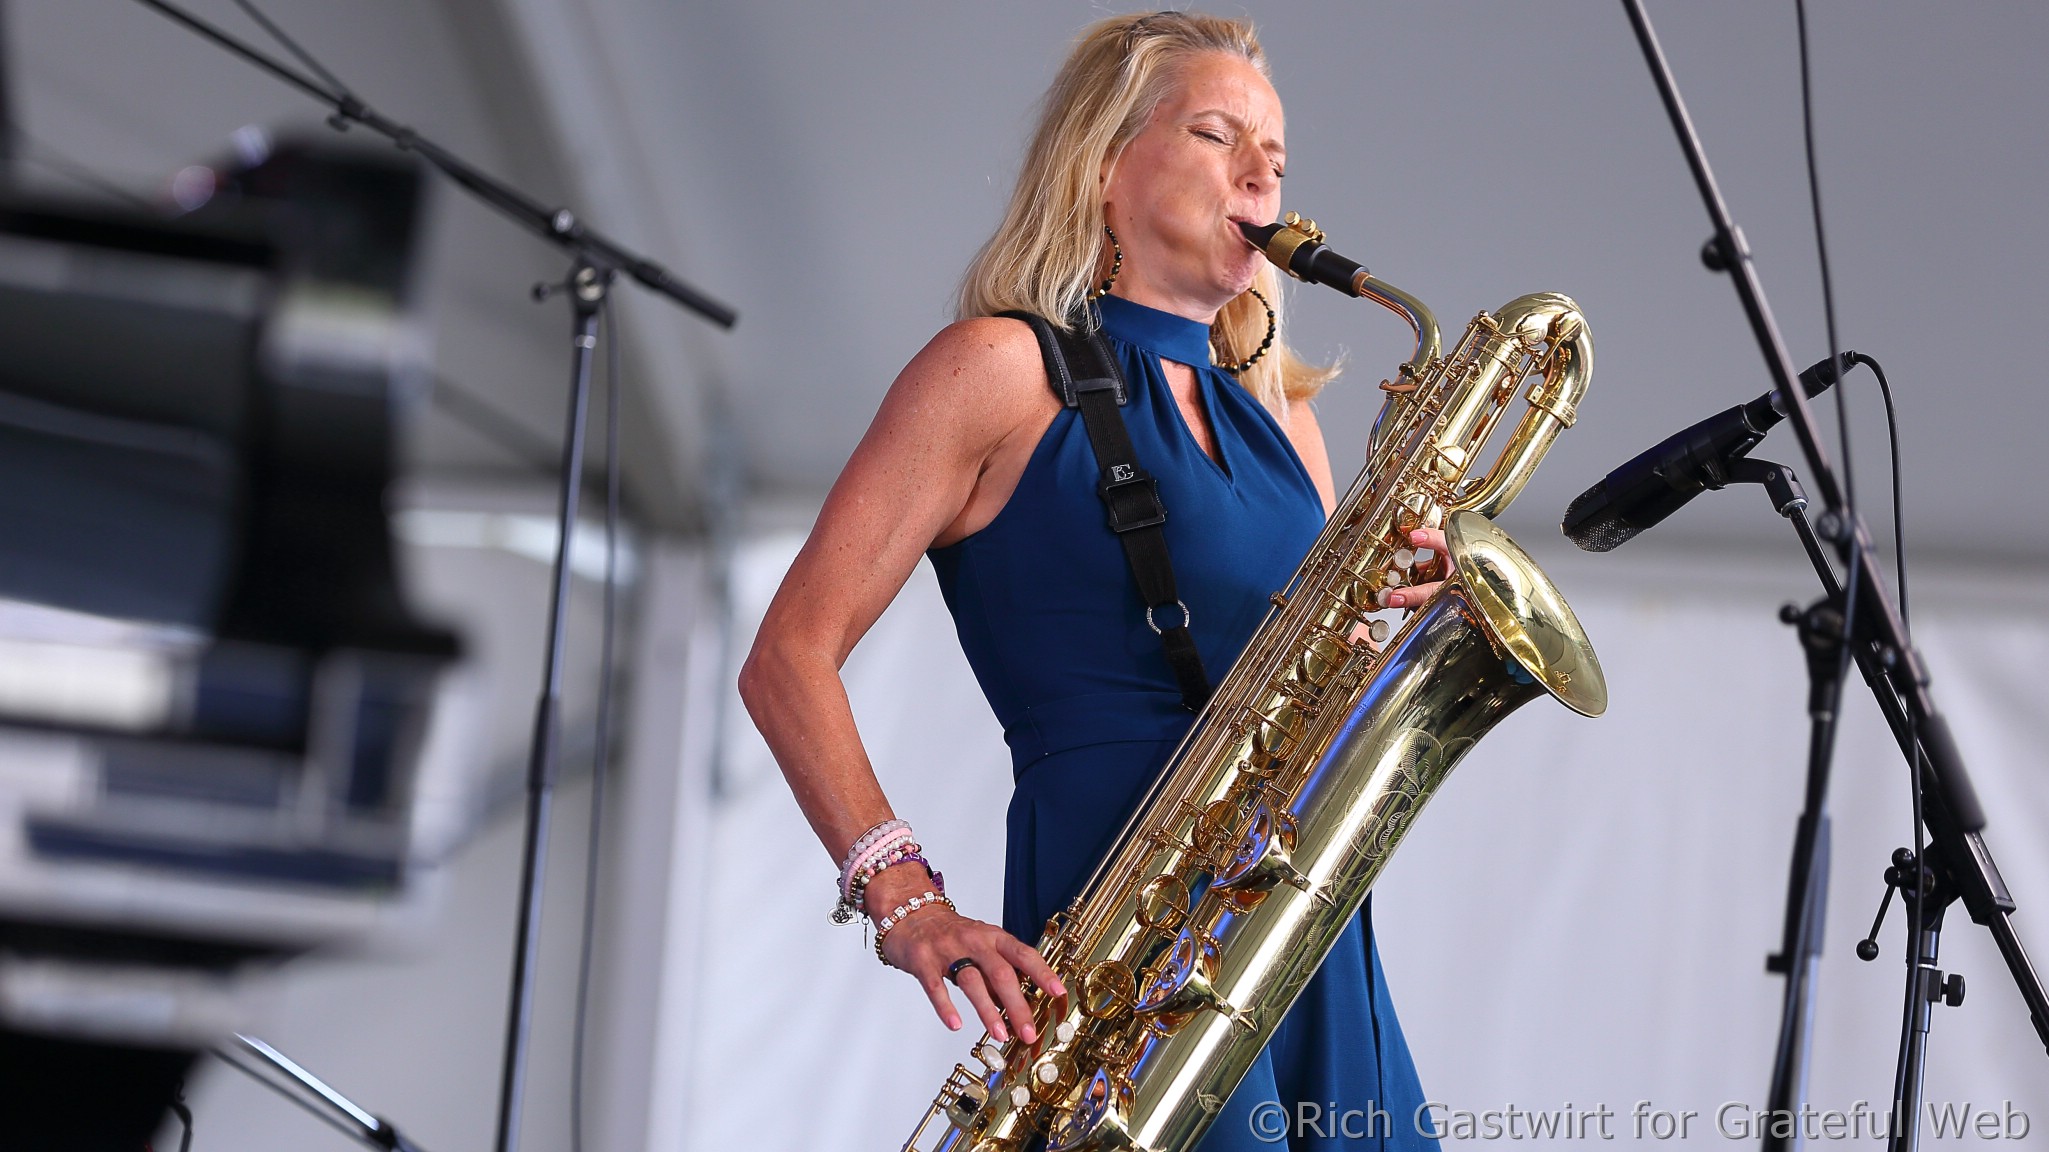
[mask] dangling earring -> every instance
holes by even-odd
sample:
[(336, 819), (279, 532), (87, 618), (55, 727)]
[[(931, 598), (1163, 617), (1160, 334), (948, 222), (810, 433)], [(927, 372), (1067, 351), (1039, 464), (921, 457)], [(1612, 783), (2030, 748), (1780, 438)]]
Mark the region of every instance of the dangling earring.
[(1245, 360), (1234, 365), (1217, 365), (1221, 371), (1234, 375), (1241, 373), (1259, 361), (1269, 350), (1275, 339), (1277, 328), (1277, 320), (1275, 312), (1269, 301), (1254, 287), (1246, 289), (1265, 307), (1268, 327), (1265, 338), (1255, 352)]
[(1113, 264), (1108, 274), (1098, 286), (1089, 291), (1086, 298), (1092, 301), (1108, 295), (1120, 272), (1124, 257), (1114, 232), (1106, 223), (1103, 230), (1108, 237), (1113, 250)]

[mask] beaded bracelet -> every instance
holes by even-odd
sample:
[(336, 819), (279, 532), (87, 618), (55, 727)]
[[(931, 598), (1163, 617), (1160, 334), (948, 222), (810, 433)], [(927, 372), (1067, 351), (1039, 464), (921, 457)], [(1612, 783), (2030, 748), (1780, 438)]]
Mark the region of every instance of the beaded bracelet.
[(904, 841), (893, 846), (882, 855), (866, 862), (860, 871), (853, 879), (851, 888), (843, 894), (842, 902), (835, 910), (834, 918), (836, 922), (847, 922), (866, 914), (865, 890), (875, 877), (888, 868), (910, 860), (925, 863), (929, 873), (930, 867), (922, 855), (922, 848), (914, 841)]
[(892, 831), (909, 828), (908, 821), (893, 818), (872, 826), (861, 834), (850, 847), (842, 863), (841, 872), (843, 879), (849, 871), (854, 861), (862, 851)]
[(880, 870), (882, 862), (893, 853), (902, 853), (905, 844), (915, 848), (919, 841), (913, 839), (909, 828), (897, 828), (865, 849), (861, 849), (861, 854), (840, 878), (840, 896), (850, 896), (855, 884)]
[(937, 904), (957, 912), (954, 903), (944, 894), (928, 890), (920, 896), (914, 897), (885, 916), (878, 922), (874, 945), (877, 958), (885, 967), (895, 967), (884, 954), (883, 944), (888, 934), (910, 914), (922, 908)]
[(886, 833), (851, 855), (840, 876), (838, 901), (830, 915), (834, 923), (849, 924), (861, 914), (860, 892), (868, 880), (883, 868), (892, 853), (901, 854), (906, 847), (912, 852), (920, 851), (907, 824)]
[(875, 877), (888, 868), (899, 864), (916, 863), (925, 869), (930, 884), (939, 894), (944, 895), (946, 891), (943, 873), (933, 868), (928, 859), (923, 856), (916, 845), (912, 844), (909, 851), (893, 857), (866, 875), (858, 879), (848, 902), (854, 911), (866, 913), (865, 890)]
[(914, 839), (912, 831), (906, 822), (898, 820), (890, 822), (894, 827), (879, 825), (851, 848), (840, 870), (838, 887), (843, 895), (850, 889), (853, 878), (857, 876), (868, 860), (886, 851), (894, 844)]

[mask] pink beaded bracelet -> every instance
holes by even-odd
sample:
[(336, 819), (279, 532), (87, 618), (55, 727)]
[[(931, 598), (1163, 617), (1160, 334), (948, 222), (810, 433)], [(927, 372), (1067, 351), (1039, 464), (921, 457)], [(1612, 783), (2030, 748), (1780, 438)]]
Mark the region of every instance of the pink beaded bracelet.
[(850, 856), (840, 876), (839, 899), (831, 915), (832, 922), (840, 924), (850, 923), (861, 914), (860, 893), (869, 879), (887, 865), (883, 863), (894, 852), (907, 848), (914, 853), (918, 850), (909, 826), (899, 821), (899, 827), (889, 830)]

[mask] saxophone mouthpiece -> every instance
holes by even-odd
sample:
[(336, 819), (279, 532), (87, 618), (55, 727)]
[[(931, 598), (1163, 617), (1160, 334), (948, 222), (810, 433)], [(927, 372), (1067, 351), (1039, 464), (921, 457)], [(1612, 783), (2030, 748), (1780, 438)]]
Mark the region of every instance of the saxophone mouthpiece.
[(1263, 252), (1267, 250), (1269, 244), (1283, 226), (1278, 223), (1261, 225), (1248, 221), (1237, 221), (1237, 226), (1248, 242)]
[(1362, 296), (1364, 283), (1370, 274), (1365, 267), (1334, 252), (1324, 241), (1324, 233), (1311, 221), (1289, 211), (1279, 223), (1262, 225), (1240, 221), (1238, 227), (1247, 240), (1262, 251), (1273, 264), (1297, 279), (1324, 284), (1353, 296)]

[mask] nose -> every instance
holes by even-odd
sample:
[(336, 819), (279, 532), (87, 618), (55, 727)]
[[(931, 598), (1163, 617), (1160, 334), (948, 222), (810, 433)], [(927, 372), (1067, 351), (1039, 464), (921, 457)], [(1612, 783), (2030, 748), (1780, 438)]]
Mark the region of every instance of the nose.
[(1277, 194), (1281, 179), (1274, 173), (1271, 159), (1265, 155), (1263, 150), (1256, 147), (1248, 147), (1241, 162), (1240, 187), (1245, 191), (1262, 199)]

